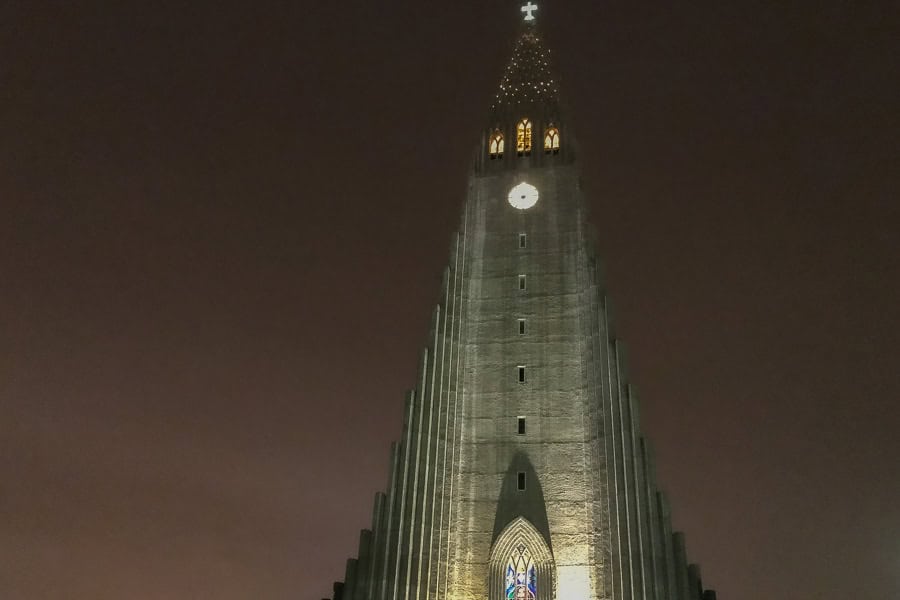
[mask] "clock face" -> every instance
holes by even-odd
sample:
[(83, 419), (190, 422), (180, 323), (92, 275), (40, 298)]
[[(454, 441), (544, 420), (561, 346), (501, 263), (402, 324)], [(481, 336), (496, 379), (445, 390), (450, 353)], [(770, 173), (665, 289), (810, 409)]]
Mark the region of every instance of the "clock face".
[(522, 210), (528, 209), (532, 207), (537, 203), (539, 196), (538, 191), (533, 185), (523, 182), (511, 188), (508, 197), (509, 204), (515, 208)]

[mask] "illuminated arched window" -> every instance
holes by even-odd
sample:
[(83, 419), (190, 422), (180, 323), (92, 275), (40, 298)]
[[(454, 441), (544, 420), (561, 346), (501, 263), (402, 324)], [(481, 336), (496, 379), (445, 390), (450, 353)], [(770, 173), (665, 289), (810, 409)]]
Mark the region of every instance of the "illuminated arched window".
[(545, 131), (544, 144), (544, 149), (546, 153), (558, 153), (560, 145), (560, 137), (558, 128), (552, 125)]
[(505, 600), (537, 600), (537, 575), (535, 565), (531, 555), (525, 545), (519, 544), (514, 550), (507, 564), (505, 583)]
[(495, 130), (491, 136), (489, 142), (489, 154), (491, 159), (502, 158), (504, 150), (504, 138), (502, 134), (499, 130)]
[(516, 125), (517, 141), (517, 151), (519, 155), (525, 155), (530, 154), (532, 147), (532, 123), (528, 118), (524, 118)]

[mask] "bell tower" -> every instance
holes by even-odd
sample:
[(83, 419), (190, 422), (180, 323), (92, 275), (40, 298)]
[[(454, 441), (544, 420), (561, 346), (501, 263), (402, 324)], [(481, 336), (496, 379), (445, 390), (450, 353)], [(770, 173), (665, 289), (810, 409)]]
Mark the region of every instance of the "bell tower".
[[(504, 168), (513, 169), (526, 165), (560, 164), (575, 157), (571, 147), (564, 153), (560, 134), (562, 127), (558, 81), (553, 72), (550, 54), (538, 32), (538, 20), (535, 15), (538, 6), (529, 2), (522, 8), (528, 20), (523, 20), (513, 52), (491, 105), (489, 126), (485, 132), (487, 153), (480, 155), (478, 172), (495, 172)], [(511, 161), (512, 157), (529, 159), (526, 161)]]
[(622, 348), (609, 319), (606, 293), (580, 187), (576, 147), (561, 106), (550, 54), (539, 32), (539, 6), (530, 1), (521, 7), (519, 33), (480, 139), (461, 216), (414, 389), (407, 394), (402, 439), (392, 447), (387, 491), (376, 495), (372, 527), (361, 534), (358, 558), (348, 561), (345, 582), (336, 586), (335, 600), (712, 600), (715, 593), (703, 590), (697, 567), (687, 565), (682, 535), (672, 534), (667, 501), (656, 485), (649, 446), (641, 432), (636, 398), (623, 367)]

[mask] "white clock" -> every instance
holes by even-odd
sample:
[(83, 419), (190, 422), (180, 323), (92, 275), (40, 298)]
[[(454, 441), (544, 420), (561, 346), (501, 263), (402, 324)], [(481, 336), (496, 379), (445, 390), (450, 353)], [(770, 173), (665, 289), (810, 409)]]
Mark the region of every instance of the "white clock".
[(528, 209), (534, 206), (538, 201), (539, 196), (538, 191), (533, 185), (523, 182), (511, 188), (508, 197), (508, 201), (511, 206), (520, 210)]

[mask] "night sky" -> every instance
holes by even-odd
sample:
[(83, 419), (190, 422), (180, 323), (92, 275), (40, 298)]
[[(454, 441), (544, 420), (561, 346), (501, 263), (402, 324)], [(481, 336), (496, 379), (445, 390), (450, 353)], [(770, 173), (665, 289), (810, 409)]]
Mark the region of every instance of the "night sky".
[[(0, 596), (5, 600), (283, 600), (326, 597), (370, 519), (373, 494), (386, 486), (389, 443), (400, 434), (404, 391), (410, 388), (465, 193), (468, 165), (518, 28), (518, 1), (380, 2), (46, 2), (0, 2)], [(537, 13), (553, 53), (579, 142), (584, 181), (632, 378), (641, 397), (643, 425), (656, 450), (660, 484), (671, 496), (676, 528), (686, 531), (689, 555), (724, 600), (888, 599), (900, 597), (900, 180), (897, 6), (890, 2), (701, 1), (653, 3), (546, 0)]]

